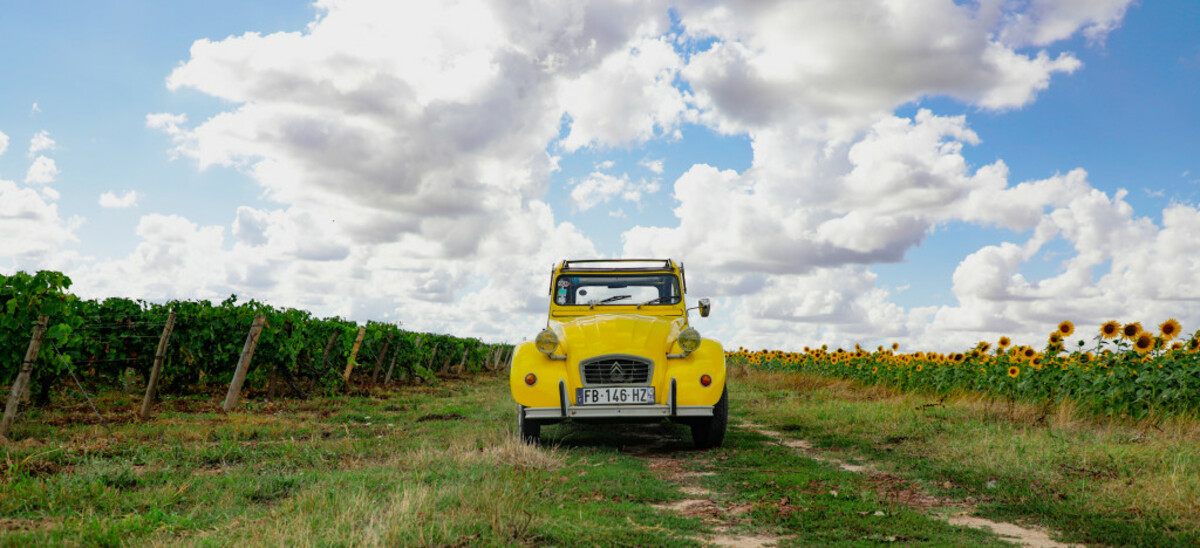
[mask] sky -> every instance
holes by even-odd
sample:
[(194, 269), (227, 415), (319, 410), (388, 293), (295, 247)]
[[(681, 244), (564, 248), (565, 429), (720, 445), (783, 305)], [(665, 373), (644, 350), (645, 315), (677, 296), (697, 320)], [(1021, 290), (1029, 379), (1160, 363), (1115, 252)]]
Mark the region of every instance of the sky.
[(1115, 0), (601, 1), (573, 2), (470, 1), (54, 2), (12, 0), (0, 3), (0, 273), (49, 269), (66, 272), (80, 296), (149, 299), (251, 299), (361, 321), (399, 322), (404, 328), (511, 342), (532, 338), (546, 321), (549, 269), (561, 259), (671, 257), (687, 266), (689, 298), (710, 297), (714, 312), (695, 327), (730, 348), (873, 347), (898, 341), (904, 350), (956, 351), (1006, 335), (1019, 344), (1041, 345), (1060, 320), (1071, 320), (1087, 340), (1108, 319), (1154, 326), (1175, 317), (1189, 334), (1200, 325), (1200, 58), (1200, 2)]

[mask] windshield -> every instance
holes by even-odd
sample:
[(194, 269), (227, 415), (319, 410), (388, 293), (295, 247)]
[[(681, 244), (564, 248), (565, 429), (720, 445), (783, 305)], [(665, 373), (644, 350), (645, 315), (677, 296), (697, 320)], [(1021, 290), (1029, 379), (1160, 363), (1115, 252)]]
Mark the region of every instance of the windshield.
[(672, 274), (563, 274), (556, 279), (554, 299), (557, 305), (628, 305), (639, 306), (671, 305), (678, 304), (682, 299), (677, 277)]

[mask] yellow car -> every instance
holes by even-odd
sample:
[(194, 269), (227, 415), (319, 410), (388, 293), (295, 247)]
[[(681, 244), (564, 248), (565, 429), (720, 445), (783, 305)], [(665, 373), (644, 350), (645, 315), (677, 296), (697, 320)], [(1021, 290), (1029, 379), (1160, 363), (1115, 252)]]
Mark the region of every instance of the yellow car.
[[(518, 407), (519, 435), (530, 444), (538, 442), (542, 425), (569, 420), (576, 422), (647, 422), (667, 419), (690, 426), (694, 444), (700, 448), (718, 447), (724, 439), (728, 415), (724, 351), (717, 341), (703, 338), (689, 323), (684, 268), (669, 259), (651, 260), (565, 260), (553, 269), (550, 286), (551, 299), (547, 326), (532, 340), (518, 345), (511, 363), (510, 388)], [(703, 318), (709, 316), (710, 301), (700, 298), (695, 308)]]

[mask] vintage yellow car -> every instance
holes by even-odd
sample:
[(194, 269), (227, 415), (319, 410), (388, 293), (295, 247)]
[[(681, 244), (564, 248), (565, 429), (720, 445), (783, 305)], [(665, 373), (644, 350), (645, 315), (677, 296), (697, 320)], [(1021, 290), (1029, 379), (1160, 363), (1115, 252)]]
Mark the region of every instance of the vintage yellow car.
[(689, 322), (689, 310), (698, 309), (700, 317), (708, 317), (710, 301), (701, 298), (693, 309), (687, 308), (684, 266), (669, 259), (645, 260), (565, 260), (553, 268), (550, 285), (551, 296), (547, 326), (533, 339), (517, 346), (511, 363), (510, 388), (518, 407), (518, 434), (527, 442), (538, 443), (542, 425), (565, 421), (582, 422), (641, 422), (669, 420), (690, 426), (694, 445), (700, 448), (718, 447), (724, 439), (728, 415), (724, 351), (717, 341), (703, 338)]

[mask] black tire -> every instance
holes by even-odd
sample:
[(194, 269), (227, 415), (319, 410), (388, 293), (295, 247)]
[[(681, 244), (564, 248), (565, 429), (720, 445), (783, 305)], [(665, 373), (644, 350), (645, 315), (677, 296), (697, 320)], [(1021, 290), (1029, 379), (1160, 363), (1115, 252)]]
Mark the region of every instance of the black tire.
[(729, 404), (727, 388), (723, 388), (722, 396), (713, 409), (713, 416), (696, 420), (690, 424), (694, 444), (697, 449), (707, 449), (721, 446), (727, 429)]
[(529, 419), (525, 417), (525, 406), (518, 406), (518, 430), (520, 438), (524, 443), (535, 445), (540, 442), (540, 433), (542, 422), (535, 419)]

